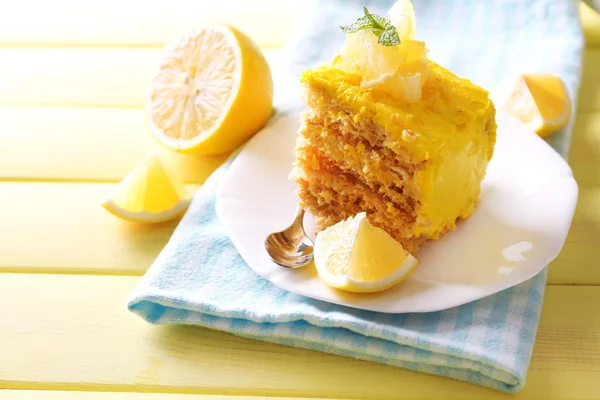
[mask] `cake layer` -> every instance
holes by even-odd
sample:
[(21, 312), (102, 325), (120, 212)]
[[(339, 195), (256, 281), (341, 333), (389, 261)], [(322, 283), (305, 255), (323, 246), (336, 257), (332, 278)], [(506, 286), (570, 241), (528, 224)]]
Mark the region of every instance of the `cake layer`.
[(414, 197), (405, 194), (399, 189), (391, 190), (381, 187), (375, 191), (365, 183), (362, 176), (343, 170), (334, 160), (330, 159), (318, 148), (308, 143), (304, 138), (300, 137), (296, 149), (296, 160), (294, 172), (294, 179), (299, 184), (298, 194), (300, 205), (317, 217), (317, 223), (319, 231), (342, 220), (364, 211), (368, 216), (371, 223), (385, 230), (408, 249), (417, 250), (417, 245), (425, 241), (427, 237), (415, 238), (414, 231), (417, 201)]
[(335, 115), (327, 114), (320, 116), (312, 112), (305, 113), (302, 118), (302, 125), (299, 131), (300, 135), (311, 145), (317, 148), (330, 159), (336, 162), (341, 169), (352, 172), (355, 176), (360, 176), (365, 183), (374, 190), (379, 190), (383, 188), (391, 190), (400, 190), (414, 197), (418, 196), (418, 187), (414, 175), (424, 167), (424, 163), (413, 163), (408, 153), (400, 154), (394, 153), (391, 149), (381, 146), (373, 146), (366, 136), (376, 137), (379, 133), (358, 128), (352, 121), (352, 116), (341, 111)]
[(418, 204), (414, 197), (410, 194), (406, 193), (400, 188), (387, 188), (383, 186), (376, 181), (371, 181), (367, 182), (364, 175), (360, 175), (348, 170), (344, 170), (340, 165), (323, 153), (322, 149), (312, 145), (300, 137), (298, 141), (296, 152), (297, 162), (296, 175), (306, 180), (321, 179), (327, 179), (342, 190), (345, 190), (351, 183), (354, 189), (360, 191), (355, 193), (380, 201), (383, 210), (397, 208), (410, 215), (410, 222), (414, 222), (416, 218), (416, 208)]

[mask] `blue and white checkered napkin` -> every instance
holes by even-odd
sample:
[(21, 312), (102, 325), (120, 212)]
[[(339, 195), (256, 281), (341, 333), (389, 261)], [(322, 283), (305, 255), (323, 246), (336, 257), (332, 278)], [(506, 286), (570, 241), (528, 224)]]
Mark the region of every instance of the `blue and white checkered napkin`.
[[(215, 213), (215, 190), (226, 171), (229, 162), (214, 173), (200, 190), (169, 242), (134, 290), (128, 302), (129, 309), (153, 324), (193, 324), (226, 331), (251, 338), (332, 353), (449, 377), (512, 393), (523, 388), (539, 321), (546, 278), (546, 270), (527, 282), (480, 300), (458, 307), (435, 313), (387, 314), (364, 311), (318, 301), (281, 290), (258, 276), (247, 266), (230, 241)], [(413, 0), (417, 16), (417, 37), (426, 42), (432, 59), (487, 88), (499, 82), (503, 77), (524, 72), (549, 72), (561, 75), (575, 100), (579, 89), (583, 41), (576, 2), (572, 0)], [(298, 34), (289, 44), (292, 77), (295, 83), (301, 70), (327, 60), (339, 47), (345, 36), (336, 26), (351, 22), (360, 14), (364, 3), (372, 12), (384, 14), (393, 1), (374, 1), (318, 0), (308, 7)], [(552, 144), (564, 157), (568, 151), (571, 129), (570, 125), (552, 138)]]

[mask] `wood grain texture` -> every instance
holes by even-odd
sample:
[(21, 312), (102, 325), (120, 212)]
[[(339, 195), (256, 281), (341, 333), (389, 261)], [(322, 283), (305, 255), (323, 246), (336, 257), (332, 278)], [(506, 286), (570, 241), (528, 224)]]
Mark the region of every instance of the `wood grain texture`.
[[(206, 395), (180, 394), (152, 393), (93, 392), (71, 391), (35, 390), (20, 390), (0, 389), (0, 398), (4, 400), (204, 400), (306, 400), (306, 399), (286, 397), (236, 396)], [(311, 400), (323, 400), (325, 399), (311, 398)]]
[[(149, 325), (125, 309), (126, 300), (138, 279), (134, 277), (9, 274), (0, 274), (0, 351), (3, 361), (0, 365), (0, 387), (56, 390), (82, 388), (93, 391), (122, 391), (262, 395), (301, 397), (396, 399), (454, 399), (507, 398), (504, 394), (461, 382), (362, 361), (240, 338), (226, 333), (192, 327), (175, 326), (161, 327)], [(547, 289), (542, 320), (525, 389), (513, 398), (600, 398), (600, 388), (595, 380), (600, 374), (600, 288), (552, 286)]]
[(51, 2), (41, 0), (21, 0), (0, 6), (0, 45), (25, 46), (162, 46), (183, 32), (197, 27), (200, 22), (208, 20), (226, 22), (238, 28), (247, 34), (261, 46), (280, 47), (288, 36), (302, 4), (291, 0), (234, 0), (222, 1), (200, 0), (171, 0), (167, 2), (159, 0), (129, 0), (125, 2), (118, 0), (86, 3), (76, 0), (55, 0)]
[(548, 284), (577, 284), (600, 285), (600, 253), (597, 248), (600, 241), (600, 188), (584, 188), (580, 190), (578, 203), (570, 230), (565, 243), (559, 255), (549, 266)]
[(586, 45), (586, 47), (591, 48), (600, 48), (600, 13), (592, 9), (582, 1), (580, 3), (580, 13), (581, 23), (583, 28)]
[(580, 187), (600, 187), (600, 112), (578, 114), (575, 123), (569, 157), (569, 163), (572, 167), (573, 173)]
[[(163, 49), (153, 48), (54, 48), (0, 47), (0, 105), (40, 105), (63, 106), (120, 107), (143, 107), (145, 103), (147, 87), (158, 66), (163, 53)], [(264, 50), (264, 54), (274, 71), (280, 71), (279, 65), (281, 50)]]
[(105, 184), (8, 183), (0, 185), (0, 251), (0, 265), (9, 270), (24, 268), (33, 272), (47, 269), (58, 272), (140, 275), (147, 269), (166, 243), (177, 224), (176, 220), (156, 225), (139, 225), (123, 221), (111, 215), (100, 206), (101, 201), (111, 192), (113, 185)]
[[(33, 272), (50, 272), (96, 274), (142, 275), (165, 245), (176, 226), (177, 221), (156, 225), (144, 226), (119, 220), (101, 208), (99, 204), (111, 191), (113, 184), (53, 183), (12, 183), (0, 183), (0, 255), (0, 271)], [(550, 266), (549, 282), (553, 284), (600, 284), (600, 254), (597, 250), (597, 245), (600, 241), (600, 189), (585, 188), (581, 190), (579, 203), (570, 233), (560, 255)]]
[(578, 98), (578, 111), (583, 112), (600, 111), (600, 48), (592, 48), (586, 50), (584, 53), (583, 60), (582, 77), (580, 90)]
[(167, 165), (185, 182), (202, 183), (229, 155), (207, 156), (193, 156), (176, 153), (161, 146), (152, 138), (147, 129), (143, 109), (69, 107), (0, 107), (0, 180), (49, 180), (108, 181), (118, 182), (151, 152), (156, 152)]

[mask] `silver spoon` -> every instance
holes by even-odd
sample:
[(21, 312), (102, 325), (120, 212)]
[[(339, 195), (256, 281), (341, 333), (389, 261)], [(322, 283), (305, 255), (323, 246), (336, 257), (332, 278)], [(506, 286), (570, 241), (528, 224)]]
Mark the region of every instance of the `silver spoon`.
[(270, 234), (265, 241), (265, 248), (271, 260), (282, 267), (291, 268), (297, 268), (304, 267), (313, 260), (313, 243), (307, 236), (304, 230), (303, 224), (303, 220), (305, 212), (301, 207), (298, 207), (295, 217), (291, 225), (282, 231)]

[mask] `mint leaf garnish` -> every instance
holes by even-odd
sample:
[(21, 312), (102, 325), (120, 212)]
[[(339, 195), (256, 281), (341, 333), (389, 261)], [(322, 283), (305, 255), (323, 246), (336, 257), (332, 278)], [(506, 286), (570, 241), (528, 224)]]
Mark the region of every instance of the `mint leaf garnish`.
[(379, 35), (378, 42), (380, 44), (387, 46), (394, 46), (400, 44), (400, 39), (397, 31), (395, 27), (391, 26), (393, 27), (389, 27)]
[(377, 29), (381, 29), (384, 30), (387, 28), (392, 26), (390, 21), (380, 16), (375, 14), (371, 14), (366, 7), (363, 7), (365, 15), (368, 18), (372, 21), (373, 25), (377, 27)]
[(372, 29), (374, 28), (372, 22), (370, 18), (366, 16), (365, 16), (358, 18), (355, 22), (349, 25), (344, 26), (340, 26), (340, 27), (344, 32), (349, 33), (355, 33), (363, 29)]
[(364, 11), (364, 16), (360, 17), (352, 24), (340, 27), (345, 33), (355, 33), (364, 29), (368, 29), (378, 37), (378, 43), (387, 46), (394, 46), (400, 44), (400, 39), (396, 29), (391, 23), (390, 20), (375, 14), (371, 14), (366, 7), (363, 7)]

